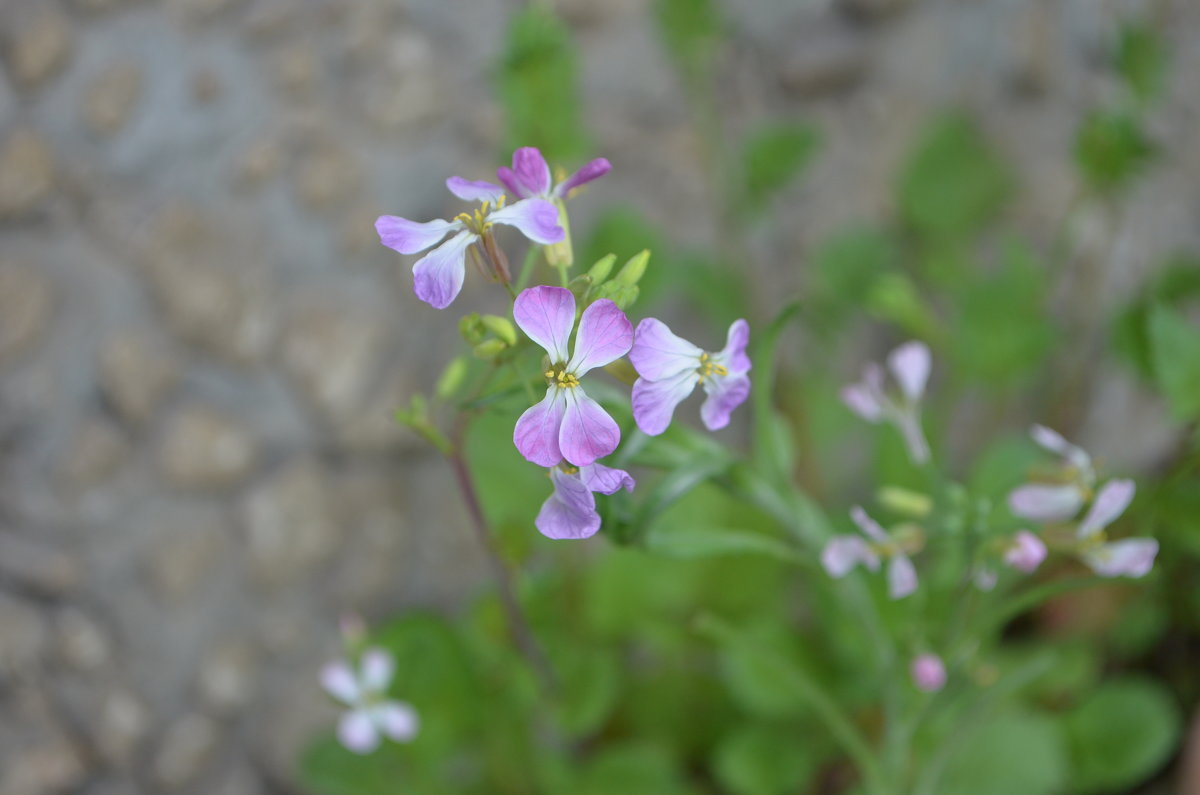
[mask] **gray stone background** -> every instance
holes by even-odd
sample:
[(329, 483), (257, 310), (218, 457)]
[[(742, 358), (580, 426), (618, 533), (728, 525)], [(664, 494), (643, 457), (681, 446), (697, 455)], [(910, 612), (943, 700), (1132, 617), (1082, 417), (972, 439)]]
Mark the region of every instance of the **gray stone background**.
[[(391, 412), (413, 389), (428, 388), (457, 339), (452, 318), (415, 301), (406, 261), (377, 245), (371, 222), (382, 212), (425, 218), (455, 212), (441, 181), (451, 173), (483, 179), (494, 169), (503, 126), (490, 81), (513, 2), (469, 0), (0, 0), (0, 692), (0, 795), (291, 792), (291, 760), (304, 739), (334, 716), (315, 684), (316, 669), (337, 649), (336, 618), (350, 607), (375, 617), (418, 603), (451, 606), (487, 578), (484, 564), (452, 499), (448, 474), (435, 457), (391, 423)], [(1150, 16), (1172, 45), (1171, 88), (1152, 119), (1163, 156), (1125, 209), (1110, 265), (1109, 300), (1119, 300), (1166, 251), (1198, 244), (1200, 205), (1200, 3), (1083, 0), (728, 0), (735, 32), (722, 61), (722, 93), (730, 124), (770, 115), (801, 116), (820, 125), (826, 142), (811, 173), (781, 203), (782, 233), (761, 243), (772, 295), (801, 287), (804, 255), (813, 242), (845, 222), (887, 214), (897, 164), (927, 115), (952, 103), (972, 110), (1023, 176), (1025, 191), (1015, 221), (1046, 237), (1076, 187), (1068, 152), (1077, 119), (1115, 90), (1105, 56), (1121, 15)], [(577, 230), (605, 204), (627, 200), (693, 246), (712, 239), (705, 185), (680, 88), (654, 37), (646, 0), (560, 0), (581, 49), (583, 106), (597, 147), (616, 167), (574, 210)], [(1159, 406), (1121, 378), (1099, 393), (1084, 424), (1102, 454), (1134, 467), (1172, 443)], [(482, 297), (468, 279), (466, 301)]]

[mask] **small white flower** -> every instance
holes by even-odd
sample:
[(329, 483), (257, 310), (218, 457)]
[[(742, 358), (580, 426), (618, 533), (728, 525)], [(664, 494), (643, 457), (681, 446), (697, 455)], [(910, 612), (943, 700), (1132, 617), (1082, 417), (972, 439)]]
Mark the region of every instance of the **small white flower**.
[(416, 736), (420, 724), (415, 710), (407, 703), (386, 699), (386, 692), (394, 673), (394, 660), (390, 654), (380, 648), (369, 648), (362, 654), (357, 672), (347, 661), (341, 660), (327, 664), (321, 673), (321, 684), (329, 694), (349, 708), (339, 721), (337, 733), (341, 744), (353, 753), (368, 754), (379, 748), (382, 736), (398, 742), (407, 742)]

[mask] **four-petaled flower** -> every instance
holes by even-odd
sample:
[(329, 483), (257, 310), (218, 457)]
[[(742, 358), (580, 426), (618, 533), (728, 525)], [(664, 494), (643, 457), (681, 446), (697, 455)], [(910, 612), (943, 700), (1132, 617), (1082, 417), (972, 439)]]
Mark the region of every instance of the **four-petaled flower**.
[(1011, 492), (1008, 499), (1009, 506), (1014, 515), (1034, 521), (1048, 522), (1069, 520), (1076, 515), (1086, 501), (1096, 483), (1096, 477), (1091, 458), (1083, 449), (1070, 443), (1058, 433), (1041, 425), (1034, 425), (1031, 430), (1031, 436), (1038, 445), (1061, 458), (1066, 482), (1052, 483), (1027, 483)]
[[(413, 265), (414, 291), (421, 300), (438, 309), (447, 307), (460, 292), (465, 276), (465, 259), (468, 248), (489, 236), (491, 225), (498, 224), (514, 226), (532, 241), (545, 245), (561, 241), (566, 234), (558, 222), (558, 210), (552, 203), (540, 198), (523, 199), (505, 207), (503, 188), (484, 181), (473, 182), (459, 177), (451, 177), (445, 184), (458, 198), (468, 201), (481, 201), (483, 205), (472, 214), (463, 213), (450, 220), (439, 219), (422, 223), (395, 216), (380, 216), (375, 225), (382, 244), (403, 254), (415, 254), (437, 246)], [(450, 233), (456, 233), (444, 242), (438, 245)]]
[(580, 317), (572, 356), (568, 354), (568, 342), (575, 324), (576, 303), (573, 294), (563, 287), (539, 286), (522, 291), (514, 303), (514, 318), (519, 327), (548, 354), (549, 362), (545, 375), (548, 385), (544, 399), (524, 412), (517, 422), (514, 433), (514, 444), (527, 460), (544, 467), (556, 466), (564, 459), (571, 465), (585, 467), (614, 452), (620, 440), (620, 429), (606, 411), (583, 391), (580, 380), (589, 370), (606, 365), (625, 355), (633, 344), (633, 329), (623, 311), (611, 300), (601, 299), (587, 307)]
[(357, 672), (348, 662), (340, 660), (326, 665), (321, 674), (321, 683), (328, 693), (349, 708), (340, 719), (337, 731), (339, 741), (350, 751), (361, 754), (369, 754), (380, 746), (382, 736), (401, 743), (411, 740), (417, 735), (419, 722), (415, 710), (407, 703), (387, 699), (386, 692), (394, 673), (394, 661), (390, 654), (380, 648), (369, 648), (362, 653)]
[(921, 342), (911, 341), (896, 348), (887, 356), (887, 365), (900, 389), (899, 400), (888, 395), (884, 388), (885, 372), (879, 364), (872, 362), (865, 367), (862, 380), (843, 389), (841, 396), (848, 408), (868, 422), (875, 423), (885, 420), (893, 423), (901, 433), (906, 443), (910, 456), (915, 463), (922, 464), (929, 459), (930, 451), (920, 423), (919, 406), (931, 371), (931, 355), (928, 347)]
[(898, 543), (873, 519), (861, 507), (855, 506), (849, 514), (866, 538), (854, 535), (838, 535), (828, 541), (821, 555), (821, 562), (828, 574), (835, 578), (842, 578), (860, 563), (873, 572), (879, 570), (881, 558), (890, 558), (887, 575), (889, 595), (892, 600), (904, 598), (916, 590), (918, 582), (914, 565)]
[(1113, 480), (1106, 483), (1100, 490), (1077, 530), (1077, 538), (1080, 544), (1080, 555), (1083, 561), (1098, 574), (1105, 577), (1117, 577), (1124, 576), (1138, 578), (1147, 574), (1151, 569), (1158, 551), (1158, 542), (1151, 538), (1129, 538), (1109, 543), (1103, 530), (1121, 515), (1132, 500), (1135, 492), (1135, 483), (1130, 480)]
[(544, 503), (535, 521), (536, 528), (545, 536), (555, 539), (585, 539), (595, 534), (600, 528), (601, 520), (597, 511), (593, 492), (611, 495), (623, 488), (630, 492), (635, 486), (635, 480), (625, 471), (595, 463), (591, 465), (577, 468), (564, 464), (551, 468), (549, 474), (553, 482), (554, 490)]
[(497, 177), (508, 190), (520, 199), (539, 198), (551, 201), (565, 199), (573, 189), (602, 176), (612, 168), (606, 158), (593, 159), (573, 174), (554, 185), (549, 166), (538, 149), (534, 147), (521, 147), (514, 151), (512, 158), (512, 168), (500, 167), (497, 171)]
[(648, 435), (660, 435), (670, 424), (676, 406), (700, 384), (708, 396), (701, 408), (701, 419), (710, 431), (726, 427), (734, 409), (749, 396), (751, 362), (746, 353), (749, 334), (748, 322), (740, 318), (729, 327), (725, 348), (718, 352), (707, 352), (672, 333), (665, 323), (648, 317), (639, 323), (629, 358), (640, 377), (635, 383), (632, 392), (632, 409), (637, 426)]

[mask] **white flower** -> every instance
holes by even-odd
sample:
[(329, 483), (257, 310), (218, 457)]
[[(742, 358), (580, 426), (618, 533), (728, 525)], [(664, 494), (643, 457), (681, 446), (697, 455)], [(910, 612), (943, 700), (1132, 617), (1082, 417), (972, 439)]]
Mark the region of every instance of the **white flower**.
[(356, 672), (347, 661), (341, 660), (327, 664), (321, 673), (321, 684), (329, 694), (349, 708), (339, 721), (337, 733), (341, 744), (353, 753), (370, 754), (380, 745), (382, 736), (398, 742), (407, 742), (416, 736), (419, 724), (415, 710), (407, 703), (386, 699), (386, 692), (394, 673), (394, 660), (390, 654), (380, 648), (369, 648), (362, 655)]

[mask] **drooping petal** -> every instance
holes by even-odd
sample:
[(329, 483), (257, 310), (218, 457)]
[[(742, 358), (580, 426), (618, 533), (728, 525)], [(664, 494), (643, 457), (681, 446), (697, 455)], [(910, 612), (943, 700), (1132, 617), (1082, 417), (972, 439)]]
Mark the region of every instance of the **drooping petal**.
[(1077, 534), (1078, 538), (1086, 538), (1100, 532), (1119, 517), (1125, 510), (1133, 499), (1136, 489), (1134, 481), (1126, 479), (1108, 481), (1098, 493), (1078, 529)]
[(1084, 553), (1083, 559), (1097, 574), (1107, 577), (1126, 577), (1139, 578), (1146, 575), (1152, 568), (1159, 546), (1157, 540), (1148, 538), (1132, 538), (1101, 545)]
[(852, 535), (840, 535), (832, 538), (826, 543), (821, 555), (822, 566), (831, 577), (840, 578), (849, 573), (855, 566), (862, 564), (872, 571), (876, 571), (880, 564), (878, 556), (861, 537)]
[(566, 407), (559, 434), (559, 447), (564, 458), (573, 465), (580, 467), (591, 465), (598, 459), (605, 457), (615, 450), (620, 440), (620, 429), (616, 422), (596, 401), (587, 396), (581, 387), (567, 390)]
[(888, 355), (888, 366), (904, 394), (910, 402), (917, 402), (924, 393), (931, 367), (931, 356), (929, 348), (923, 343), (915, 341), (903, 344)]
[(639, 378), (634, 385), (631, 398), (633, 415), (638, 428), (644, 433), (653, 436), (663, 433), (670, 424), (676, 406), (690, 394), (700, 379), (696, 371), (683, 371), (671, 377), (655, 381)]
[(854, 506), (850, 512), (851, 518), (864, 534), (873, 541), (883, 544), (890, 543), (890, 538), (883, 528), (859, 506)]
[(365, 650), (360, 662), (360, 682), (364, 690), (374, 693), (383, 693), (390, 684), (394, 673), (394, 660), (391, 654), (380, 648), (372, 648)]
[(370, 717), (380, 732), (385, 736), (397, 742), (406, 742), (415, 738), (419, 729), (419, 719), (415, 710), (407, 703), (395, 701), (386, 701), (376, 705), (370, 709)]
[(646, 318), (639, 323), (635, 332), (633, 345), (628, 357), (641, 378), (656, 381), (673, 377), (685, 371), (695, 371), (699, 365), (699, 359), (703, 352), (700, 348), (674, 334), (665, 323), (653, 318)]
[(562, 460), (563, 455), (559, 447), (559, 434), (567, 404), (561, 394), (563, 390), (551, 385), (542, 401), (526, 410), (517, 421), (514, 431), (514, 443), (520, 453), (530, 462), (546, 467), (555, 466)]
[(746, 351), (749, 339), (749, 326), (747, 321), (743, 319), (738, 319), (729, 327), (726, 344), (719, 357), (725, 362), (731, 374), (738, 374), (748, 372), (751, 368), (751, 363)]
[(1090, 473), (1092, 469), (1091, 456), (1081, 448), (1067, 441), (1062, 435), (1047, 427), (1036, 424), (1031, 427), (1030, 435), (1035, 442), (1044, 449), (1058, 455), (1083, 473)]
[(605, 158), (596, 158), (586, 164), (561, 183), (555, 187), (554, 194), (561, 198), (566, 198), (571, 191), (580, 186), (604, 175), (611, 169), (611, 163)]
[(402, 254), (415, 254), (425, 250), (441, 241), (448, 232), (462, 228), (461, 222), (449, 221), (439, 219), (421, 223), (395, 216), (380, 216), (374, 224), (382, 244)]
[(528, 195), (539, 196), (544, 198), (549, 196), (551, 191), (551, 171), (546, 161), (538, 149), (534, 147), (521, 147), (514, 151), (512, 158), (512, 170), (518, 182), (526, 188)]
[(575, 297), (567, 288), (542, 285), (524, 290), (515, 300), (513, 310), (514, 319), (523, 332), (546, 351), (553, 363), (565, 363), (568, 359), (568, 343), (575, 319)]
[(897, 554), (891, 560), (888, 567), (888, 583), (889, 597), (894, 600), (902, 599), (910, 595), (917, 589), (918, 583), (917, 575), (914, 565), (908, 557), (902, 554)]
[(496, 202), (504, 195), (504, 188), (486, 181), (471, 181), (461, 177), (454, 176), (446, 180), (447, 188), (457, 197), (465, 201)]
[(941, 659), (936, 655), (927, 653), (920, 655), (914, 659), (910, 667), (910, 674), (915, 686), (923, 692), (937, 692), (943, 688), (947, 679), (945, 667)]
[(636, 484), (635, 480), (624, 470), (608, 467), (598, 463), (580, 468), (579, 478), (590, 491), (610, 495), (623, 488), (627, 491), (632, 491)]
[(320, 673), (320, 679), (322, 686), (331, 696), (345, 704), (352, 705), (357, 703), (361, 695), (361, 689), (354, 673), (350, 666), (344, 661), (338, 661), (327, 664)]
[(413, 265), (414, 291), (419, 298), (435, 308), (442, 309), (451, 304), (461, 290), (465, 275), (465, 264), (464, 259), (466, 250), (477, 238), (471, 231), (464, 230), (429, 253)]
[(535, 520), (535, 525), (541, 534), (554, 539), (580, 539), (592, 536), (599, 530), (601, 520), (595, 509), (595, 499), (591, 490), (576, 476), (568, 475), (556, 467), (550, 471), (555, 490), (544, 503)]
[(1008, 497), (1008, 504), (1011, 511), (1016, 516), (1034, 521), (1045, 522), (1064, 521), (1076, 515), (1083, 504), (1085, 495), (1077, 485), (1025, 484), (1012, 491)]
[(491, 212), (488, 217), (490, 221), (515, 227), (532, 241), (545, 245), (556, 243), (564, 240), (565, 230), (558, 224), (559, 212), (551, 202), (538, 198), (529, 198)]
[(1008, 565), (1026, 574), (1031, 573), (1037, 569), (1047, 556), (1047, 549), (1045, 543), (1037, 536), (1027, 530), (1022, 530), (1015, 535), (1013, 543), (1005, 553), (1004, 560)]
[(356, 709), (344, 713), (339, 721), (337, 732), (339, 740), (346, 749), (352, 752), (365, 755), (371, 753), (380, 746), (380, 738), (378, 730), (367, 709)]
[(634, 340), (633, 327), (623, 311), (610, 299), (602, 299), (594, 302), (585, 309), (580, 318), (573, 355), (566, 369), (580, 378), (589, 370), (609, 364), (629, 352)]
[(719, 376), (710, 377), (704, 381), (703, 386), (708, 396), (701, 407), (701, 418), (707, 429), (713, 431), (723, 428), (728, 425), (732, 411), (745, 401), (750, 392), (750, 377), (744, 373), (739, 375)]

